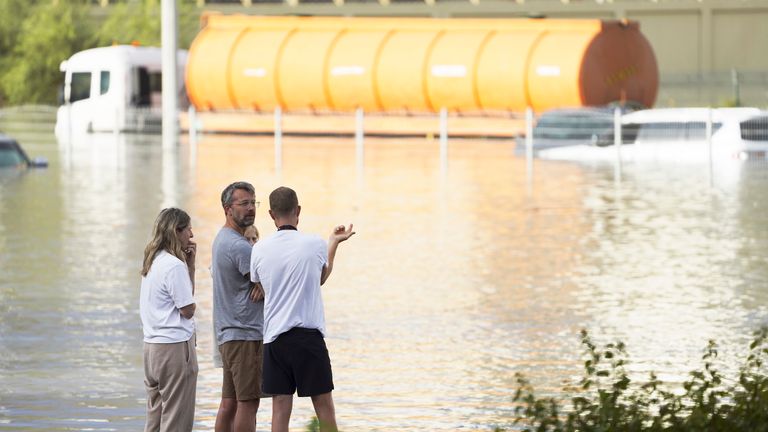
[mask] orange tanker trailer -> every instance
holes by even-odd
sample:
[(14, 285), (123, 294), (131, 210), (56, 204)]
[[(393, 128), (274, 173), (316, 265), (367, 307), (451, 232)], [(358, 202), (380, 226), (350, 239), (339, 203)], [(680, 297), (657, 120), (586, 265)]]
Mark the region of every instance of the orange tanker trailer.
[(503, 111), (522, 111), (528, 106), (539, 112), (551, 108), (605, 105), (612, 102), (633, 101), (645, 106), (653, 106), (658, 87), (658, 71), (652, 48), (635, 22), (588, 20), (380, 18), (235, 16), (211, 15), (190, 48), (186, 74), (187, 94), (198, 111), (244, 111), (269, 112), (278, 107), (287, 112), (350, 111), (360, 107), (366, 112), (435, 112), (443, 108), (460, 113), (483, 113)]

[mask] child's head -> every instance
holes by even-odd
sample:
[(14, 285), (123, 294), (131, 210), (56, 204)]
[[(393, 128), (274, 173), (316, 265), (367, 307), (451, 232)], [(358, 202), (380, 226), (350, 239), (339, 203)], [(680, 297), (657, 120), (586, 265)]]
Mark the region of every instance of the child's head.
[(245, 230), (244, 235), (245, 237), (251, 245), (254, 245), (259, 239), (259, 234), (258, 229), (254, 226), (256, 225), (249, 225)]

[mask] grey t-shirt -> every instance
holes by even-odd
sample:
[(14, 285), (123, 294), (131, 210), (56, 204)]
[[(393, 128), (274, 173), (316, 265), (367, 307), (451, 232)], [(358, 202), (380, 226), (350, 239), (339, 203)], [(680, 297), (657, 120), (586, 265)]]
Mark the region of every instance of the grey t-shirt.
[(219, 345), (234, 340), (243, 340), (250, 341), (263, 339), (263, 300), (254, 304), (249, 297), (251, 285), (249, 275), (250, 257), (252, 248), (244, 236), (228, 227), (223, 227), (217, 235), (213, 243), (212, 252), (213, 302), (213, 314), (214, 328)]

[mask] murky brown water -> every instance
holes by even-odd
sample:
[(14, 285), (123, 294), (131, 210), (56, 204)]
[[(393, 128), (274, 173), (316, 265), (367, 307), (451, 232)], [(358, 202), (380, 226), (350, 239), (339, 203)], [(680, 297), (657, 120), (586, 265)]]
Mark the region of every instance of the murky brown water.
[[(178, 205), (190, 211), (198, 247), (197, 289), (200, 369), (196, 430), (212, 430), (218, 400), (220, 372), (211, 365), (211, 312), (210, 245), (224, 218), (218, 202), (221, 189), (234, 179), (252, 181), (263, 204), (270, 190), (283, 183), (297, 189), (303, 208), (300, 229), (325, 235), (333, 224), (354, 222), (358, 235), (340, 248), (333, 276), (324, 290), (339, 423), (345, 431), (417, 431), (488, 430), (511, 423), (515, 371), (527, 374), (542, 393), (553, 393), (579, 373), (578, 329), (589, 329), (598, 341), (625, 340), (633, 361), (631, 370), (641, 376), (654, 369), (666, 381), (679, 381), (696, 365), (709, 338), (719, 340), (725, 368), (735, 368), (753, 329), (765, 322), (768, 291), (768, 231), (766, 227), (768, 166), (739, 164), (716, 174), (711, 188), (706, 166), (626, 165), (618, 187), (611, 167), (537, 161), (532, 185), (527, 182), (524, 160), (513, 156), (510, 143), (502, 141), (451, 141), (448, 170), (441, 170), (437, 141), (414, 139), (368, 139), (363, 170), (356, 165), (354, 141), (346, 138), (284, 138), (283, 169), (276, 173), (271, 138), (205, 136), (193, 152), (186, 140), (177, 151), (163, 153), (158, 137), (103, 135), (58, 145), (52, 137), (40, 134), (22, 141), (30, 154), (49, 157), (49, 169), (0, 173), (0, 430), (141, 430), (144, 414), (138, 298), (141, 255), (157, 212), (166, 205)], [(292, 430), (304, 430), (312, 414), (310, 401), (302, 399), (295, 403)], [(264, 235), (273, 228), (263, 205), (257, 212), (257, 225)], [(262, 405), (258, 430), (268, 430), (270, 403)]]

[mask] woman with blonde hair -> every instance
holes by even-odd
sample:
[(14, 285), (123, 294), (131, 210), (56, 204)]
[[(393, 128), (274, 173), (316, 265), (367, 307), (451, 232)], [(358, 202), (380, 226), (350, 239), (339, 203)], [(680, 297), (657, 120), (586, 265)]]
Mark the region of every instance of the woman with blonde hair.
[(251, 246), (258, 242), (260, 238), (260, 234), (258, 230), (255, 225), (250, 225), (245, 229), (244, 234), (244, 236), (248, 241)]
[(195, 346), (195, 328), (193, 317), (196, 306), (193, 299), (196, 245), (192, 240), (191, 219), (187, 213), (177, 208), (167, 208), (162, 210), (155, 221), (151, 240), (144, 251), (140, 297), (140, 309), (144, 338), (143, 358), (147, 396), (147, 415), (145, 431), (191, 431), (193, 426), (198, 368)]

